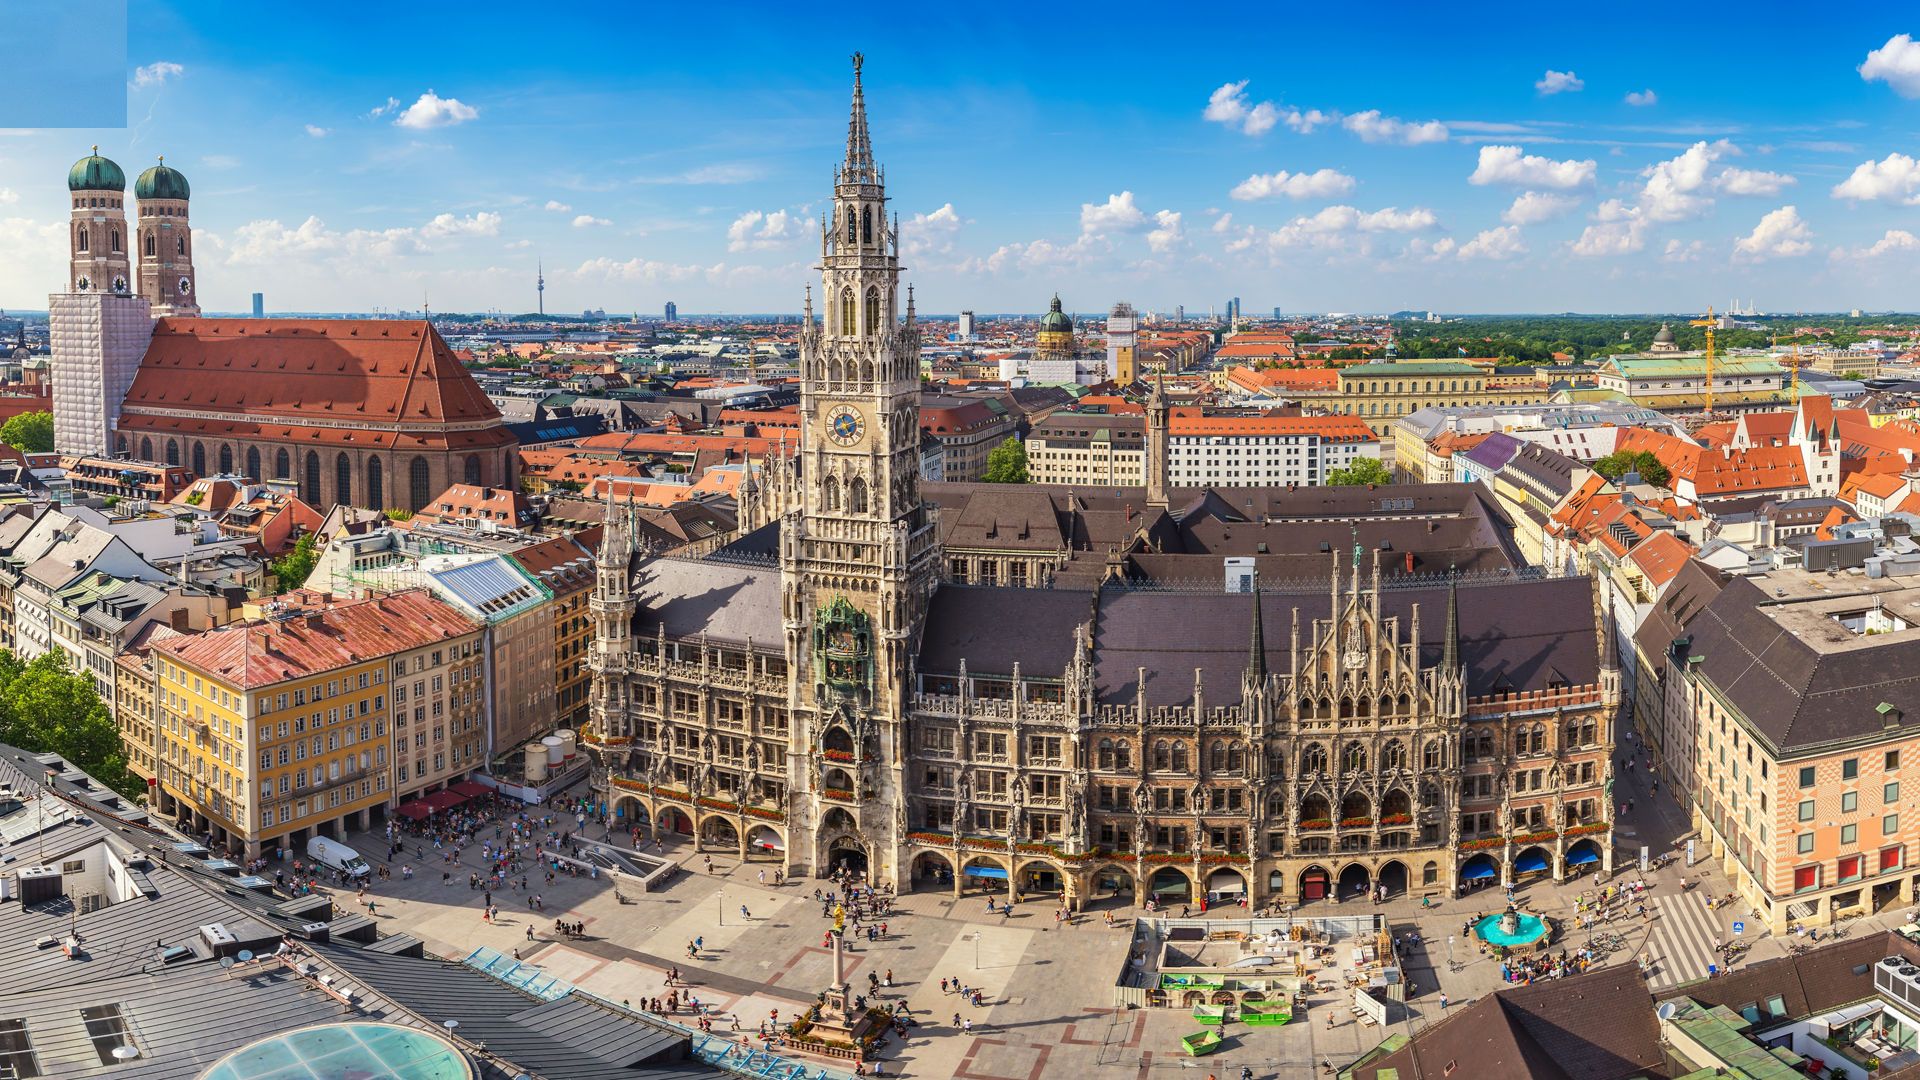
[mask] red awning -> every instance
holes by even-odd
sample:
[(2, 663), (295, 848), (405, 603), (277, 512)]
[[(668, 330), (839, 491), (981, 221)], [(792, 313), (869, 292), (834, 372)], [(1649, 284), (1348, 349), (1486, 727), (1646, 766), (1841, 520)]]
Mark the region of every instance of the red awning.
[(452, 785), (447, 789), (471, 798), (478, 798), (490, 794), (492, 790), (476, 781), (466, 780)]
[(445, 810), (458, 805), (467, 801), (467, 797), (450, 790), (444, 790), (424, 796), (420, 801), (437, 811)]
[(395, 813), (412, 820), (422, 820), (431, 814), (432, 808), (426, 805), (420, 799), (402, 804), (396, 808)]

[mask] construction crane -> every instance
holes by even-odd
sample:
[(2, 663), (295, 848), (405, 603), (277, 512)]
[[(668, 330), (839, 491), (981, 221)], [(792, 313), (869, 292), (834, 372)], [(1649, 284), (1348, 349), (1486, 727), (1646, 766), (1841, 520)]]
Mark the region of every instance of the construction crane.
[(1711, 416), (1713, 412), (1714, 348), (1714, 333), (1717, 323), (1711, 304), (1705, 320), (1690, 320), (1690, 325), (1704, 327), (1706, 344), (1705, 353), (1706, 388), (1706, 415)]

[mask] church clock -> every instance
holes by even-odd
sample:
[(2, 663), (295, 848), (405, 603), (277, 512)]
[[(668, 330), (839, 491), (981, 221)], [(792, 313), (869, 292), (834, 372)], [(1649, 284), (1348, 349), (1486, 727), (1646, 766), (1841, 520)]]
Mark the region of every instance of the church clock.
[(859, 442), (865, 430), (865, 422), (859, 411), (850, 405), (841, 404), (833, 407), (826, 415), (826, 433), (829, 439), (839, 446), (849, 447)]

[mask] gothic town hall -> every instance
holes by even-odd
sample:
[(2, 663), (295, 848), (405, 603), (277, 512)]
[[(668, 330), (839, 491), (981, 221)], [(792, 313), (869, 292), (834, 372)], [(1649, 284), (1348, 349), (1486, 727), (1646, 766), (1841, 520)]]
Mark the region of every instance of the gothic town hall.
[[(1408, 529), (1438, 530), (1435, 488), (1279, 491), (1150, 488), (1086, 494), (920, 483), (919, 338), (911, 293), (901, 293), (898, 234), (872, 152), (857, 56), (851, 118), (821, 237), (821, 290), (805, 300), (799, 453), (771, 463), (742, 492), (743, 535), (700, 558), (640, 552), (615, 508), (598, 559), (592, 731), (597, 791), (627, 827), (692, 833), (699, 844), (817, 876), (846, 865), (897, 887), (1059, 895), (1074, 908), (1094, 899), (1301, 904), (1386, 892), (1443, 895), (1470, 885), (1562, 876), (1611, 861), (1611, 719), (1621, 697), (1617, 647), (1587, 578), (1532, 570), (1494, 574), (1409, 573), (1415, 557), (1358, 540), (1357, 508), (1402, 516)], [(958, 583), (954, 553), (968, 521), (998, 532), (1016, 498), (1069, 505), (1070, 532), (1110, 518), (1134, 538), (1105, 552), (1106, 575), (1000, 574), (1048, 588)], [(1252, 575), (1222, 586), (1218, 556), (1166, 554), (1204, 520), (1215, 536), (1260, 534), (1290, 547), (1289, 572), (1261, 578), (1275, 549), (1260, 541)], [(1193, 560), (1190, 572), (1147, 580), (1119, 563), (1137, 554), (1139, 565)], [(1308, 528), (1354, 536), (1353, 543), (1295, 543)]]

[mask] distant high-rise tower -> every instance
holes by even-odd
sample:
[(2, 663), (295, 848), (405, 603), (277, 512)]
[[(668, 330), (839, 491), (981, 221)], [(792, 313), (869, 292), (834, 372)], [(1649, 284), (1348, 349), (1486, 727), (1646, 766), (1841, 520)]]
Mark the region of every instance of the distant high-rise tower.
[(1175, 309), (1174, 320), (1176, 325), (1184, 325), (1184, 305), (1177, 305)]
[(1136, 377), (1136, 349), (1139, 318), (1129, 303), (1123, 301), (1113, 305), (1106, 324), (1107, 345), (1106, 376), (1119, 382), (1121, 386), (1131, 385)]
[(958, 327), (958, 338), (963, 341), (971, 341), (975, 333), (974, 326), (974, 313), (970, 310), (964, 310), (959, 314)]
[(96, 152), (74, 164), (68, 176), (71, 201), (70, 270), (68, 289), (49, 298), (55, 449), (64, 455), (110, 455), (116, 447), (114, 435), (123, 402), (154, 329), (149, 301), (132, 293), (124, 202), (126, 179), (119, 166)]
[(134, 185), (138, 205), (139, 294), (149, 302), (154, 318), (176, 315), (192, 317), (200, 314), (195, 285), (189, 217), (190, 188), (184, 175), (160, 162), (141, 174)]
[(538, 313), (543, 316), (544, 314), (544, 281), (543, 262), (537, 262), (537, 287)]
[(1277, 321), (1282, 318), (1281, 308), (1278, 306), (1273, 307), (1273, 318)]
[(664, 321), (670, 324), (677, 322), (677, 306), (674, 302), (670, 301), (665, 304), (664, 311)]
[(252, 316), (255, 318), (264, 318), (264, 300), (263, 293), (256, 292), (252, 294)]

